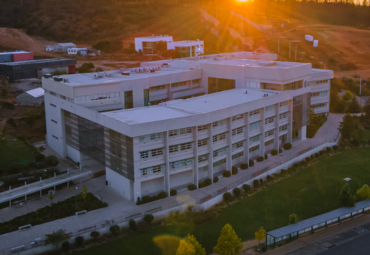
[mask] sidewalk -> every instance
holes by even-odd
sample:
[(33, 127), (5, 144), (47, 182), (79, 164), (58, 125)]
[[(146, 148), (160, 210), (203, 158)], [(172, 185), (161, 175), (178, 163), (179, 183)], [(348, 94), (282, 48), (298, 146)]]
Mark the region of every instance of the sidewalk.
[(351, 221), (339, 224), (339, 225), (328, 228), (324, 230), (293, 241), (292, 242), (268, 251), (264, 254), (268, 255), (272, 255), (289, 254), (293, 253), (300, 254), (299, 250), (308, 246), (313, 245), (316, 243), (337, 235), (343, 232), (348, 231), (356, 227), (360, 226), (364, 224), (369, 223), (370, 219), (370, 213), (361, 217), (352, 219)]

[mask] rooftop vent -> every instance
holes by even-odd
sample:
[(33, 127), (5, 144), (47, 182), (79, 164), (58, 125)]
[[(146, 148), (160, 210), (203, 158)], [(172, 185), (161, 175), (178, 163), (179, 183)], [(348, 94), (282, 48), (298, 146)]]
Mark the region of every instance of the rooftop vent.
[(70, 81), (68, 79), (64, 79), (64, 82), (67, 83)]
[(52, 74), (44, 74), (44, 78), (51, 78), (52, 76)]
[(276, 64), (276, 62), (259, 62), (261, 63), (257, 63), (261, 66), (266, 66), (264, 67), (275, 66)]
[(62, 81), (63, 81), (63, 78), (61, 77), (53, 77), (54, 81), (59, 81), (57, 82)]

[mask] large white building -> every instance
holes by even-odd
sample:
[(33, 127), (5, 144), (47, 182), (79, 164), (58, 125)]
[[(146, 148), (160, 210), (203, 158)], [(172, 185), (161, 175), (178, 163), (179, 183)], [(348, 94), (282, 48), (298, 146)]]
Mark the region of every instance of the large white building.
[(221, 175), (224, 170), (231, 170), (231, 166), (254, 159), (295, 140), (304, 139), (311, 109), (318, 113), (327, 114), (329, 110), (329, 99), (330, 81), (333, 77), (333, 71), (313, 69), (309, 63), (301, 63), (266, 61), (266, 58), (277, 59), (275, 54), (232, 53), (210, 56), (198, 57), (144, 64), (142, 68), (106, 72), (68, 75), (54, 78), (43, 78), (42, 85), (45, 90), (45, 103), (47, 134), (47, 144), (59, 154), (80, 163), (82, 168), (88, 165), (100, 165), (105, 168), (107, 181), (110, 186), (125, 197), (136, 201), (138, 197), (156, 194), (162, 191), (180, 190), (191, 184), (197, 185), (201, 181)]
[(153, 36), (143, 37), (139, 37), (135, 38), (135, 49), (137, 52), (141, 51), (145, 54), (153, 54), (157, 53), (157, 44), (161, 41), (169, 43), (168, 42), (173, 42), (173, 38), (172, 36), (164, 35), (157, 36), (151, 35)]
[(196, 40), (185, 40), (187, 41), (182, 41), (168, 42), (167, 44), (167, 48), (168, 50), (172, 49), (173, 50), (177, 49), (178, 50), (181, 57), (194, 57), (199, 55), (204, 54), (204, 41)]

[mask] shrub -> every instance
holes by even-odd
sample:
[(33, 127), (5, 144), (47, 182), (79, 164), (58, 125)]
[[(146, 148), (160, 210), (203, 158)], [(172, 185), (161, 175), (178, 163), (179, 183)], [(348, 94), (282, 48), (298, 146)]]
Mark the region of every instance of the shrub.
[(149, 223), (145, 221), (142, 221), (138, 222), (136, 227), (139, 232), (144, 232), (148, 230), (150, 226), (149, 227)]
[(311, 156), (310, 156), (311, 161), (312, 160), (316, 157), (312, 154)]
[(205, 183), (204, 182), (200, 182), (198, 185), (199, 188), (203, 188), (206, 187)]
[(264, 157), (266, 161), (267, 158), (268, 160), (268, 155), (266, 153)]
[(254, 165), (254, 161), (253, 160), (249, 160), (249, 167), (253, 167)]
[(282, 176), (286, 176), (288, 172), (288, 170), (282, 169), (281, 170), (281, 174)]
[(316, 158), (319, 158), (320, 154), (319, 156), (319, 153), (316, 153), (314, 154)]
[(234, 188), (233, 191), (233, 193), (236, 198), (240, 197), (241, 191), (239, 188)]
[(254, 188), (258, 188), (260, 185), (260, 183), (256, 178), (253, 182), (253, 184)]
[(281, 148), (279, 148), (279, 153), (282, 153), (283, 152)]
[(170, 192), (170, 196), (174, 196), (177, 195), (177, 191), (175, 190), (171, 190)]
[(234, 166), (232, 168), (232, 175), (236, 175), (238, 172), (238, 168)]
[(272, 150), (271, 152), (271, 156), (272, 155), (274, 156), (278, 154), (278, 151), (276, 150)]
[(243, 170), (248, 169), (248, 164), (246, 163), (242, 163), (240, 166), (241, 169)]
[(341, 191), (338, 196), (338, 201), (340, 202), (341, 206), (350, 207), (354, 206), (356, 202), (356, 195), (352, 195), (351, 192), (350, 187), (348, 183), (347, 183), (342, 187)]
[(232, 199), (232, 194), (230, 192), (226, 192), (225, 194), (224, 192), (223, 199), (224, 201), (228, 203), (229, 202), (231, 202), (233, 198)]
[(130, 218), (129, 225), (130, 230), (134, 231), (135, 229), (136, 231), (136, 224), (135, 220), (131, 219)]
[(334, 148), (332, 149), (336, 151), (338, 148), (337, 144), (336, 146), (335, 144), (332, 148)]
[(161, 192), (157, 195), (157, 199), (162, 199), (167, 197), (168, 196), (166, 192)]
[(45, 165), (46, 164), (48, 166), (57, 166), (59, 163), (59, 161), (57, 157), (53, 155), (51, 155), (44, 158)]
[(224, 171), (223, 173), (223, 177), (230, 177), (231, 176), (231, 172), (229, 171)]
[(251, 187), (249, 186), (251, 185), (244, 184), (242, 187), (246, 193), (249, 192)]
[(322, 149), (320, 152), (319, 150), (319, 155), (322, 156), (324, 155), (324, 153)]
[(39, 162), (44, 159), (45, 156), (44, 155), (40, 153), (41, 154), (37, 154), (35, 157), (36, 161)]
[(84, 241), (84, 237), (80, 236), (77, 236), (75, 239), (76, 246), (81, 246), (82, 245)]
[(196, 185), (192, 184), (188, 185), (188, 190), (193, 191), (191, 190), (196, 190)]
[(289, 215), (289, 224), (293, 224), (299, 221), (298, 220), (298, 219), (296, 214), (293, 214)]
[(285, 143), (284, 146), (284, 150), (290, 150), (292, 148), (292, 144), (290, 143)]
[(120, 229), (121, 228), (117, 225), (114, 225), (110, 227), (110, 231), (113, 235), (117, 235)]
[(70, 246), (70, 242), (69, 241), (65, 241), (62, 243), (62, 247), (63, 251), (67, 252), (69, 250)]
[(270, 175), (267, 175), (266, 177), (267, 181), (271, 181), (275, 179)]
[(326, 153), (330, 153), (331, 152), (331, 148), (330, 147), (326, 147)]
[(97, 231), (92, 231), (94, 232), (91, 232), (90, 236), (96, 240), (100, 235), (101, 234)]
[(212, 184), (212, 180), (208, 178), (208, 180), (207, 178), (204, 182), (206, 186), (208, 186)]
[(264, 160), (263, 157), (258, 157), (257, 160), (257, 162), (262, 162)]
[(263, 179), (259, 179), (260, 185), (263, 186), (264, 182), (264, 180)]
[(154, 220), (154, 216), (151, 214), (146, 214), (143, 218), (143, 220), (147, 222), (148, 224), (152, 224), (150, 223)]
[(218, 178), (216, 175), (213, 179), (213, 183), (217, 183), (219, 179)]
[(311, 158), (310, 160), (310, 157), (307, 157), (305, 158), (306, 162), (310, 162)]

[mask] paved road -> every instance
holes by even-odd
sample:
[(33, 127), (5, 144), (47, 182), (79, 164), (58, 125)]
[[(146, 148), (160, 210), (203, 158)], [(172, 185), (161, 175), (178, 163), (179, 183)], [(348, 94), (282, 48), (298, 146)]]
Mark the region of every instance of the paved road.
[(324, 252), (320, 253), (320, 255), (349, 255), (347, 254), (356, 255), (366, 255), (370, 254), (370, 241), (369, 243), (370, 237), (370, 233), (361, 236), (348, 242), (338, 246), (331, 248), (328, 250)]

